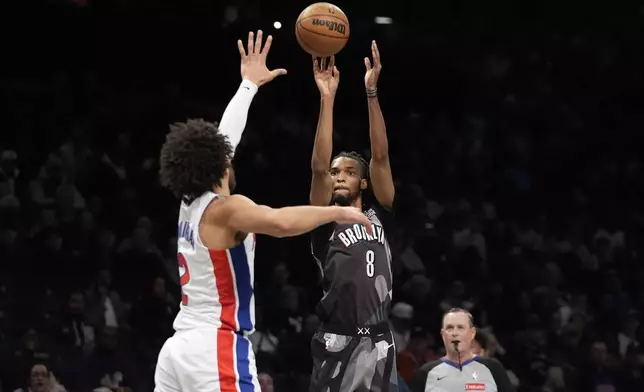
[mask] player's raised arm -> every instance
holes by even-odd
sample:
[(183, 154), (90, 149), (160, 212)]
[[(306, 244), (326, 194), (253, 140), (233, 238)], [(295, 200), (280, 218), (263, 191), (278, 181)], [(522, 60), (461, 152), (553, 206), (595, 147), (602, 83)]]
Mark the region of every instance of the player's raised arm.
[(380, 205), (387, 209), (391, 209), (394, 201), (395, 191), (390, 164), (388, 152), (388, 143), (384, 118), (379, 103), (377, 93), (377, 82), (382, 68), (379, 51), (376, 42), (372, 41), (371, 47), (373, 62), (373, 66), (367, 56), (364, 60), (366, 66), (365, 85), (368, 102), (369, 120), (370, 128), (369, 128), (371, 151), (370, 173), (373, 191), (376, 198)]
[(316, 84), (320, 92), (320, 110), (313, 150), (311, 163), (312, 175), (312, 180), (310, 194), (310, 202), (312, 205), (325, 206), (329, 204), (332, 196), (332, 180), (329, 174), (329, 168), (331, 159), (333, 144), (333, 109), (335, 97), (339, 82), (340, 74), (335, 64), (335, 59), (333, 55), (327, 63), (327, 59), (323, 58), (319, 62), (314, 56), (313, 61), (313, 71)]
[(328, 206), (324, 207), (312, 206), (298, 206), (275, 209), (265, 206), (258, 205), (248, 198), (240, 195), (233, 195), (222, 204), (221, 208), (213, 208), (209, 221), (231, 228), (239, 232), (264, 234), (276, 237), (285, 237), (296, 236), (310, 231), (321, 225), (336, 221), (348, 223), (359, 223), (365, 225), (366, 229), (371, 231), (371, 223), (361, 211), (352, 207), (344, 207)]
[(266, 61), (272, 42), (272, 36), (269, 36), (263, 46), (263, 32), (259, 30), (256, 36), (251, 32), (249, 32), (246, 50), (241, 40), (237, 42), (239, 52), (241, 59), (241, 70), (242, 82), (237, 92), (228, 105), (219, 124), (220, 131), (228, 137), (234, 152), (241, 139), (244, 130), (246, 125), (250, 105), (259, 87), (271, 81), (278, 76), (287, 74), (285, 69), (277, 69), (270, 71), (266, 65)]

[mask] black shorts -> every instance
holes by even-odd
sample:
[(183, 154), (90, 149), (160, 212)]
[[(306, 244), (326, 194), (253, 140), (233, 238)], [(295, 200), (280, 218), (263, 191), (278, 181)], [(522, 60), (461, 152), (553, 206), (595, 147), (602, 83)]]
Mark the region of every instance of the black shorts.
[[(393, 342), (393, 337), (386, 322), (377, 326), (355, 327), (355, 332), (351, 333), (354, 328), (327, 328), (323, 326), (312, 338), (311, 349), (313, 360), (313, 368), (310, 385), (309, 392), (398, 392), (396, 364), (395, 358), (396, 352)], [(343, 332), (342, 334), (328, 331)]]

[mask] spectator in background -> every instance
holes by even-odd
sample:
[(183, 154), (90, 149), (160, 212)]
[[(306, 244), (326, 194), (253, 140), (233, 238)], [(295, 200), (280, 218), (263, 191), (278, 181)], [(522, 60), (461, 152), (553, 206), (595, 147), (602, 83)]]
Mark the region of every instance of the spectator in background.
[(400, 353), (397, 356), (396, 362), (399, 376), (407, 382), (411, 382), (418, 374), (422, 365), (436, 358), (432, 350), (434, 342), (432, 335), (422, 328), (415, 328), (413, 332), (410, 334), (410, 338), (406, 348)]
[(403, 242), (399, 256), (401, 262), (406, 270), (414, 273), (425, 274), (425, 268), (421, 259), (414, 249), (415, 241), (413, 236), (405, 235), (400, 236)]
[(272, 329), (278, 333), (278, 336), (290, 336), (301, 332), (303, 324), (303, 316), (300, 307), (299, 292), (297, 288), (290, 285), (286, 285), (282, 289), (280, 304), (274, 311), (271, 316), (271, 321)]
[(83, 372), (84, 384), (81, 390), (92, 390), (99, 387), (104, 387), (113, 390), (123, 387), (129, 387), (136, 391), (138, 386), (135, 381), (139, 378), (137, 368), (131, 359), (131, 352), (126, 347), (118, 344), (120, 338), (118, 330), (112, 327), (104, 327), (98, 335), (98, 343), (96, 349), (88, 357), (84, 364), (87, 369)]
[(178, 304), (174, 299), (166, 290), (165, 279), (161, 277), (156, 277), (149, 286), (148, 290), (134, 306), (132, 313), (132, 322), (137, 339), (137, 343), (146, 354), (154, 357), (162, 347), (166, 339), (172, 332), (172, 323), (179, 308)]
[(116, 142), (107, 149), (103, 154), (101, 158), (97, 173), (103, 180), (100, 188), (103, 193), (116, 198), (116, 192), (124, 187), (127, 180), (131, 177), (134, 164), (127, 161), (135, 159), (138, 155), (132, 153), (131, 136), (125, 133), (122, 133), (117, 136)]
[(127, 325), (127, 306), (121, 301), (120, 296), (112, 287), (111, 271), (108, 269), (101, 269), (93, 285), (88, 288), (86, 294), (88, 313), (88, 318), (91, 324), (99, 328), (106, 327), (118, 327)]
[(274, 382), (272, 377), (269, 373), (263, 372), (262, 372), (258, 374), (259, 384), (260, 384), (261, 392), (274, 392)]
[(615, 391), (616, 384), (615, 363), (609, 354), (606, 343), (602, 341), (596, 341), (592, 343), (590, 350), (590, 358), (586, 365), (581, 369), (580, 374), (582, 378), (580, 386), (580, 390), (594, 392)]
[(20, 202), (16, 194), (16, 182), (20, 172), (18, 168), (18, 161), (17, 152), (10, 150), (5, 150), (0, 153), (0, 214), (9, 210), (14, 210), (20, 208)]
[[(303, 329), (300, 333), (286, 335), (280, 342), (278, 356), (281, 360), (285, 369), (289, 372), (301, 375), (307, 375), (313, 367), (313, 363), (310, 354), (311, 339), (320, 326), (320, 318), (314, 313), (308, 315), (304, 318)], [(308, 376), (303, 384), (304, 389), (308, 388), (309, 381)]]
[(59, 201), (76, 209), (81, 209), (85, 207), (85, 200), (75, 186), (73, 180), (73, 174), (69, 168), (64, 168), (63, 161), (56, 153), (51, 153), (40, 170), (37, 177), (33, 179), (30, 185), (30, 195), (31, 201), (41, 206), (53, 206)]
[(36, 249), (32, 267), (41, 273), (35, 277), (34, 282), (37, 282), (41, 289), (48, 288), (61, 293), (77, 285), (79, 281), (84, 281), (87, 276), (87, 267), (77, 255), (70, 251), (68, 246), (65, 246), (65, 241), (63, 234), (59, 228), (52, 228), (41, 231), (37, 238), (40, 242), (38, 248)]
[(398, 354), (405, 350), (410, 338), (414, 314), (414, 309), (411, 305), (402, 302), (398, 302), (391, 309), (389, 322), (393, 337), (396, 350)]
[(548, 368), (545, 382), (542, 388), (542, 392), (564, 392), (572, 390), (567, 387), (563, 369), (560, 367), (553, 366)]
[(66, 392), (65, 387), (60, 384), (53, 373), (47, 367), (47, 366), (41, 363), (37, 363), (30, 368), (27, 387), (23, 389), (19, 389), (13, 392)]
[[(490, 350), (489, 350), (491, 342), (488, 334), (484, 331), (477, 329), (477, 333), (472, 341), (472, 352), (476, 355), (484, 357), (494, 357), (493, 350), (490, 356)], [(517, 391), (520, 386), (520, 381), (511, 369), (505, 369), (511, 384)]]
[(471, 311), (474, 306), (474, 302), (466, 298), (466, 292), (465, 287), (463, 282), (458, 280), (453, 282), (447, 292), (446, 296), (440, 304), (440, 307), (443, 312), (445, 312), (452, 308), (462, 308)]
[(178, 265), (177, 254), (177, 237), (173, 235), (168, 241), (163, 253), (163, 264), (170, 288), (173, 289), (171, 292), (176, 292), (180, 287), (180, 280), (177, 265)]
[(122, 294), (125, 301), (132, 303), (138, 300), (147, 290), (155, 277), (164, 276), (166, 271), (163, 265), (160, 253), (152, 241), (150, 229), (140, 224), (132, 230), (130, 237), (123, 241), (113, 267), (114, 276), (114, 282), (117, 289)]
[(91, 136), (91, 130), (87, 128), (89, 124), (82, 121), (73, 126), (71, 137), (61, 144), (59, 149), (59, 153), (64, 165), (74, 172), (75, 178), (85, 184), (89, 179), (90, 171), (93, 165), (94, 155), (88, 144), (87, 138)]
[[(106, 228), (102, 228), (97, 231), (96, 237), (90, 247), (89, 252), (85, 255), (88, 259), (95, 260), (96, 265), (100, 268), (110, 268), (111, 274), (114, 274), (113, 264), (116, 257), (116, 253), (114, 247), (116, 240), (116, 234), (111, 230)], [(112, 288), (116, 289), (114, 282), (111, 282), (114, 287)]]
[(617, 391), (644, 391), (644, 349), (641, 347), (630, 346), (626, 354), (625, 366), (618, 375), (617, 382)]
[[(425, 276), (421, 274), (413, 274), (402, 286), (400, 293), (400, 297), (402, 301), (411, 305), (415, 309), (429, 309), (435, 306), (435, 298), (432, 297), (432, 282)], [(419, 312), (415, 314), (415, 324), (426, 326), (430, 323), (431, 316), (430, 312)]]
[[(463, 224), (456, 228), (453, 234), (453, 244), (457, 250), (464, 250), (469, 248), (473, 248), (482, 260), (486, 260), (487, 256), (487, 247), (486, 240), (481, 231), (481, 225), (479, 221), (473, 217), (468, 217), (463, 219), (464, 220)], [(466, 207), (460, 207), (467, 211), (472, 208), (466, 201), (465, 203)]]
[(34, 328), (28, 328), (19, 342), (13, 353), (13, 357), (8, 364), (14, 370), (14, 374), (20, 374), (20, 372), (31, 364), (35, 362), (45, 361), (49, 363), (57, 363), (59, 359), (56, 354), (52, 352), (51, 347), (45, 342), (43, 340), (40, 333)]
[(475, 355), (486, 356), (488, 355), (488, 347), (489, 341), (485, 333), (481, 333), (478, 329), (477, 332), (472, 342), (472, 351)]
[(284, 287), (287, 286), (290, 278), (290, 272), (286, 264), (282, 262), (280, 262), (275, 265), (271, 278), (271, 279), (262, 296), (267, 303), (275, 303), (280, 301), (282, 297)]
[(615, 339), (618, 352), (621, 358), (625, 358), (629, 349), (634, 348), (636, 349), (640, 347), (640, 343), (637, 335), (640, 327), (639, 314), (633, 311), (625, 317)]
[(79, 354), (84, 353), (88, 353), (93, 350), (95, 342), (95, 328), (87, 322), (85, 308), (85, 297), (83, 291), (77, 290), (70, 293), (68, 299), (67, 308), (63, 315), (60, 331), (60, 340), (65, 348)]
[(18, 259), (19, 256), (18, 251), (19, 249), (17, 245), (18, 235), (18, 231), (10, 227), (0, 227), (0, 253), (4, 259), (4, 263), (0, 264), (0, 282), (4, 283), (9, 280), (8, 277), (15, 275), (17, 271), (13, 268), (11, 268)]
[(256, 321), (255, 332), (249, 336), (256, 359), (258, 369), (270, 370), (274, 370), (279, 367), (276, 356), (280, 341), (270, 327), (270, 321), (266, 320), (264, 308), (256, 305), (255, 315)]
[(42, 232), (46, 230), (50, 230), (58, 228), (58, 219), (56, 214), (56, 210), (52, 208), (40, 208), (38, 219), (35, 219), (26, 236), (30, 238), (35, 238)]

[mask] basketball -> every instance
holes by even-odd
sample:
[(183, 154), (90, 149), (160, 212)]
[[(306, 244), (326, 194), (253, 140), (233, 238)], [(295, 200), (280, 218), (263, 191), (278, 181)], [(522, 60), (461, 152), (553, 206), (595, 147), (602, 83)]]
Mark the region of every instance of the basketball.
[(336, 54), (341, 51), (346, 44), (350, 35), (350, 27), (347, 17), (343, 11), (335, 5), (328, 3), (315, 3), (303, 10), (297, 19), (295, 32), (298, 43), (307, 53), (319, 57), (327, 57)]

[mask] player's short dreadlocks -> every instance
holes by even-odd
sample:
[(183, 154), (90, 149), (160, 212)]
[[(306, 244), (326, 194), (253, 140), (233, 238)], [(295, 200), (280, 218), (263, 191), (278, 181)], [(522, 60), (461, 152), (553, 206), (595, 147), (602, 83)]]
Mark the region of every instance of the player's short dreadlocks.
[(160, 180), (162, 185), (172, 191), (176, 197), (192, 200), (211, 190), (215, 186), (221, 186), (226, 169), (230, 167), (233, 150), (228, 138), (218, 131), (217, 125), (200, 119), (191, 119), (183, 123), (176, 123), (170, 126), (170, 131), (161, 150), (160, 159)]
[(354, 151), (347, 152), (343, 151), (333, 158), (333, 160), (338, 158), (343, 157), (349, 158), (354, 160), (359, 163), (360, 169), (360, 173), (361, 179), (369, 179), (369, 166), (365, 158), (360, 154)]

